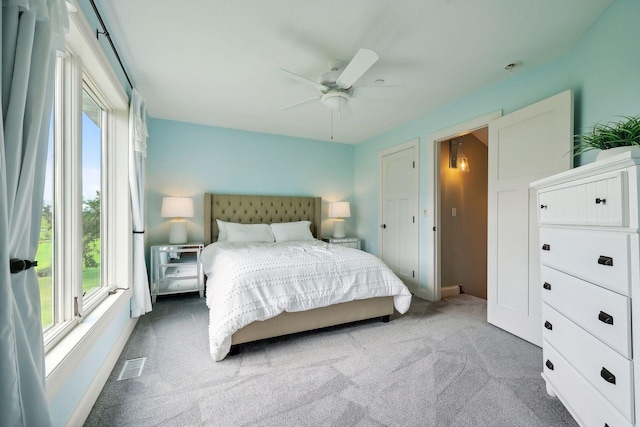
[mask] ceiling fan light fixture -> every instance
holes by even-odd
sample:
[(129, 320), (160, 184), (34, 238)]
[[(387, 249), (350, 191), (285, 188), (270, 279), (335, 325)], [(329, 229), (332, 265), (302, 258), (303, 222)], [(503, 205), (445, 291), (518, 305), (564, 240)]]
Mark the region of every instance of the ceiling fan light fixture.
[(345, 106), (349, 101), (350, 97), (348, 93), (342, 92), (329, 92), (322, 96), (321, 100), (323, 104), (327, 106), (333, 110), (338, 110)]

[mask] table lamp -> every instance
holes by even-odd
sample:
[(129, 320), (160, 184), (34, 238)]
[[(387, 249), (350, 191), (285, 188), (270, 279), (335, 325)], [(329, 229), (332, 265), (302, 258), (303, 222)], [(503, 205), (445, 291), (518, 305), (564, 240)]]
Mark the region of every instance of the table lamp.
[(164, 197), (163, 199), (161, 211), (161, 216), (167, 218), (167, 217), (176, 218), (170, 221), (169, 243), (176, 244), (187, 243), (187, 222), (181, 218), (188, 218), (194, 216), (194, 206), (192, 198), (182, 197)]
[(335, 218), (334, 225), (333, 237), (345, 237), (345, 222), (343, 218), (350, 217), (350, 207), (349, 202), (330, 202), (329, 205), (328, 216), (331, 218)]

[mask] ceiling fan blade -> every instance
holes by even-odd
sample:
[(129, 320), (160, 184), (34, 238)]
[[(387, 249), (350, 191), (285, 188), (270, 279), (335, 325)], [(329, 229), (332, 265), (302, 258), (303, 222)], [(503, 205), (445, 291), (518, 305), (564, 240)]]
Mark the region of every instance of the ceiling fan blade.
[(345, 68), (336, 81), (337, 86), (343, 89), (348, 89), (379, 59), (378, 55), (373, 51), (369, 49), (360, 49)]
[(326, 86), (304, 77), (284, 69), (281, 68), (279, 69), (289, 77), (293, 79), (310, 85), (321, 91), (322, 91), (330, 89)]
[(339, 119), (345, 119), (350, 117), (354, 114), (348, 102), (341, 106), (335, 111), (337, 111), (337, 115)]
[(303, 100), (280, 108), (280, 110), (285, 110), (289, 109), (306, 104), (316, 100), (320, 99), (322, 95), (319, 95), (314, 97)]
[(352, 93), (352, 97), (357, 98), (366, 98), (373, 99), (378, 98), (395, 99), (400, 97), (404, 93), (406, 88), (403, 86), (359, 86), (354, 88)]

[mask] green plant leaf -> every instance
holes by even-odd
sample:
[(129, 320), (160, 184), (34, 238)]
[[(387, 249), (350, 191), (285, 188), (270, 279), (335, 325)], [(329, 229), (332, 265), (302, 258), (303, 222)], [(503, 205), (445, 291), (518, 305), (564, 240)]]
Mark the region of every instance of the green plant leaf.
[(574, 145), (574, 157), (585, 152), (597, 149), (602, 150), (623, 146), (627, 146), (640, 145), (640, 116), (622, 116), (622, 120), (616, 122), (604, 123), (597, 123), (592, 127), (590, 131), (584, 134), (575, 135), (574, 140), (577, 144)]

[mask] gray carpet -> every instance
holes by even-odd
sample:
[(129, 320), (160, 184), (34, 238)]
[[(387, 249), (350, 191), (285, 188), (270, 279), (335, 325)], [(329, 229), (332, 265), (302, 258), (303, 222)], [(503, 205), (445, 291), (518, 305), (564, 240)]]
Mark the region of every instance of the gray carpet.
[[(207, 337), (208, 313), (204, 300), (190, 295), (160, 298), (153, 311), (140, 319), (115, 368), (87, 420), (85, 426), (443, 426), (575, 426), (573, 419), (558, 400), (547, 395), (540, 373), (542, 368), (541, 349), (488, 324), (486, 320), (486, 301), (466, 295), (432, 303), (415, 299), (409, 312), (403, 316), (395, 316), (390, 323), (370, 321), (246, 345), (239, 355), (215, 363), (209, 355)], [(116, 381), (124, 360), (147, 356), (142, 376), (133, 379)]]

